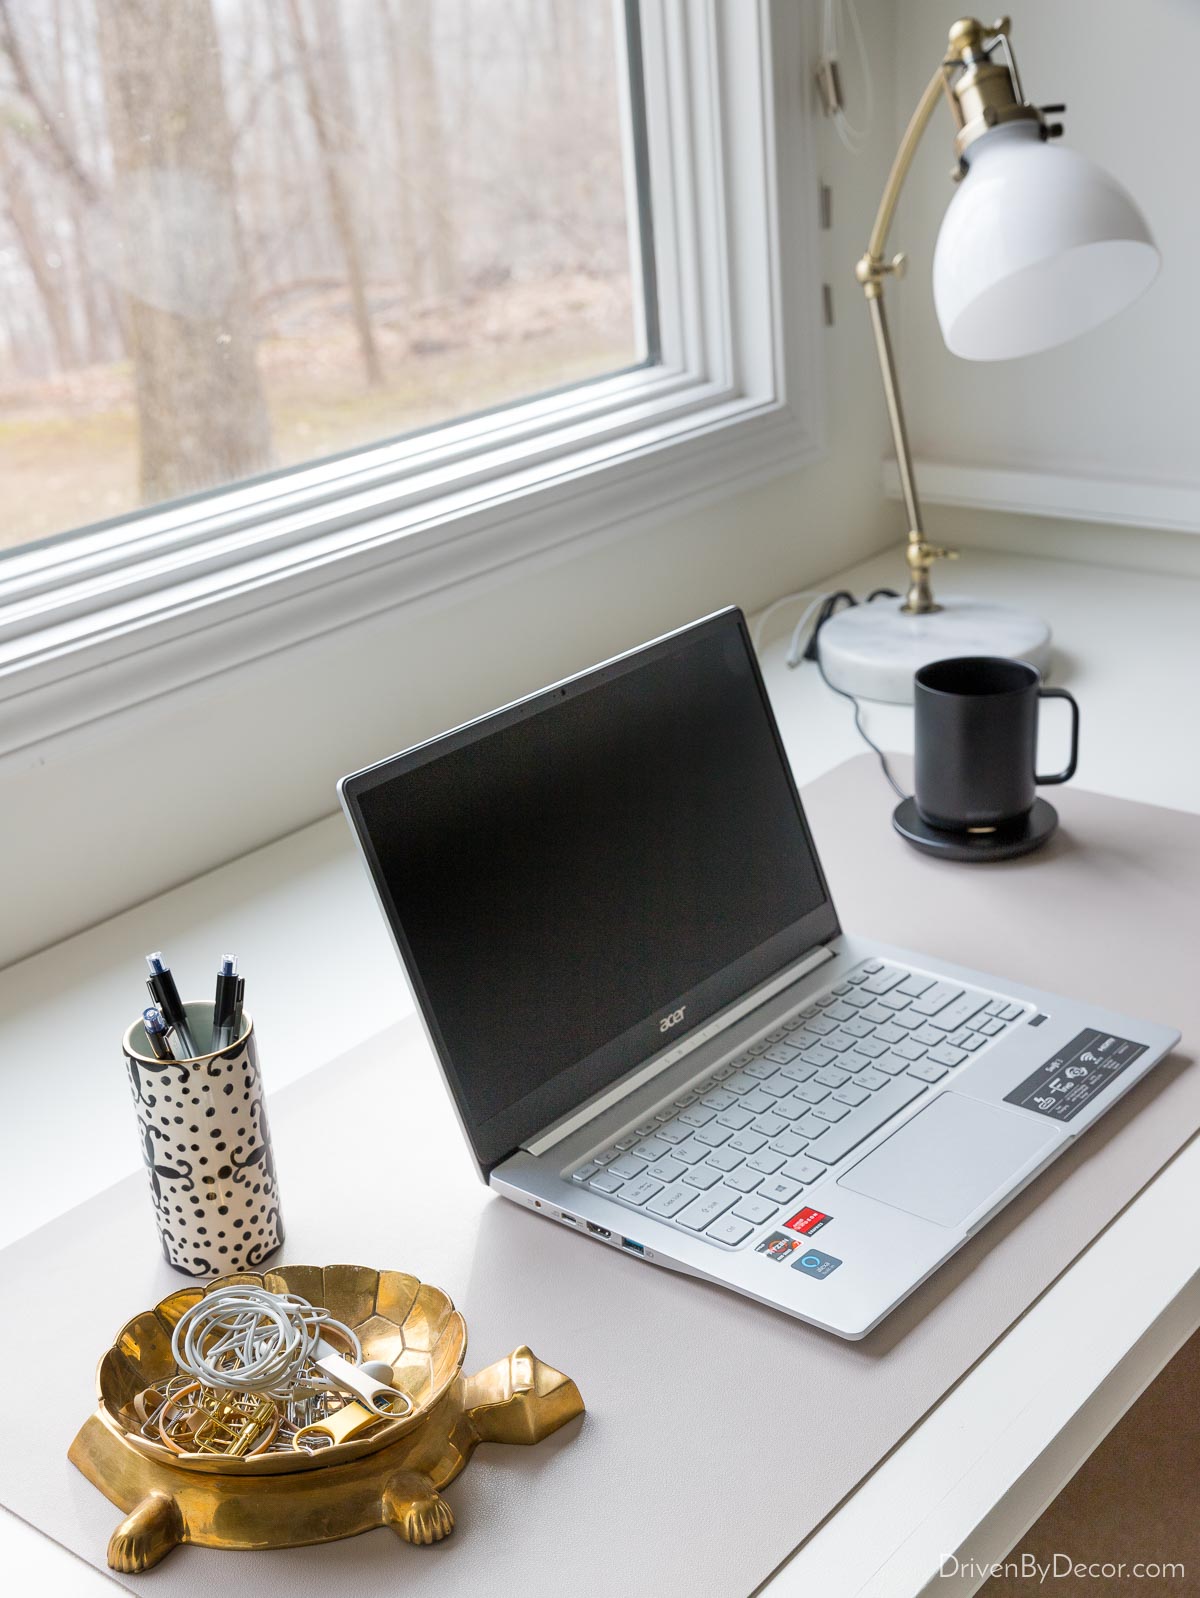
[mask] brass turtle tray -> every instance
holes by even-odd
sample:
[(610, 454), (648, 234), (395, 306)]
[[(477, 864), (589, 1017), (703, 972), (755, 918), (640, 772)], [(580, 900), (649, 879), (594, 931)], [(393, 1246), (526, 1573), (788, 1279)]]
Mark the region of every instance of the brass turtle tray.
[[(439, 1492), (462, 1471), (479, 1441), (535, 1444), (584, 1411), (575, 1382), (537, 1359), (526, 1346), (472, 1376), (463, 1376), (466, 1324), (444, 1292), (407, 1274), (348, 1265), (284, 1267), (264, 1274), (236, 1273), (209, 1284), (181, 1289), (127, 1323), (100, 1361), (97, 1377), (99, 1403), (69, 1448), (69, 1458), (96, 1487), (127, 1514), (108, 1543), (108, 1564), (124, 1574), (147, 1570), (181, 1542), (228, 1549), (280, 1548), (327, 1542), (386, 1525), (409, 1543), (433, 1543), (450, 1534), (455, 1519)], [(171, 1332), (182, 1314), (206, 1293), (230, 1283), (248, 1283), (302, 1295), (357, 1331), (366, 1359), (384, 1361), (413, 1406), (411, 1413), (315, 1453), (264, 1453), (237, 1458), (207, 1454), (177, 1455), (128, 1426), (131, 1403), (140, 1391), (168, 1380), (177, 1370), (171, 1351)]]

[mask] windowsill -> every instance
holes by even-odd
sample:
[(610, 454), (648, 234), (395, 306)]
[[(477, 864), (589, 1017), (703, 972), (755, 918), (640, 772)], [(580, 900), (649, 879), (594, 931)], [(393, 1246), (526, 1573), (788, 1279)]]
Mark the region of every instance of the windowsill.
[[(996, 511), (1082, 523), (1081, 548), (1089, 527), (1099, 523), (1188, 534), (1200, 534), (1200, 484), (1104, 476), (1043, 468), (1029, 469), (918, 458), (914, 465), (922, 500), (929, 504), (973, 511)], [(881, 477), (885, 495), (898, 501), (901, 496), (896, 462), (884, 460)]]
[(327, 502), (300, 512), (282, 506), (272, 518), (166, 555), (150, 554), (143, 565), (79, 579), (78, 585), (4, 606), (0, 583), (0, 756), (211, 676), (449, 589), (467, 589), (494, 579), (515, 564), (537, 565), (613, 538), (815, 459), (822, 450), (811, 407), (800, 417), (786, 401), (730, 396), (708, 383), (693, 386), (686, 414), (627, 423), (617, 437), (565, 439), (548, 455), (544, 439), (525, 463), (507, 445), (470, 468), (436, 464), (407, 481), (402, 495), (392, 486), (347, 489), (331, 526), (309, 532), (311, 525), (331, 520)]

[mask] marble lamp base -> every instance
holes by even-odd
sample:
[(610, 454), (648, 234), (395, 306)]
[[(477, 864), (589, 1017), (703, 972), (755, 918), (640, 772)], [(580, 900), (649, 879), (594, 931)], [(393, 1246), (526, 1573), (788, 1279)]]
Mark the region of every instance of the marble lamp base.
[(839, 611), (819, 629), (820, 661), (830, 684), (857, 697), (900, 704), (913, 703), (913, 675), (920, 667), (937, 660), (970, 655), (999, 656), (1027, 661), (1045, 676), (1049, 666), (1051, 633), (1047, 624), (1019, 610), (966, 598), (943, 599), (943, 610), (927, 615), (903, 614), (899, 600), (881, 599)]

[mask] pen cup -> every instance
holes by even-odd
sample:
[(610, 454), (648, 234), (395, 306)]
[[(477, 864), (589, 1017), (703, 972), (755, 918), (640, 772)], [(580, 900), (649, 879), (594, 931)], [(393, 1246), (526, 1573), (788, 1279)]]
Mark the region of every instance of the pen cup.
[[(240, 1037), (224, 1049), (183, 1060), (162, 1061), (153, 1054), (140, 1018), (124, 1034), (123, 1049), (161, 1245), (167, 1263), (191, 1278), (257, 1268), (284, 1242), (284, 1230), (252, 1018), (244, 1013)], [(191, 1035), (198, 1040), (210, 1037), (214, 1010), (211, 1002), (185, 1005)]]

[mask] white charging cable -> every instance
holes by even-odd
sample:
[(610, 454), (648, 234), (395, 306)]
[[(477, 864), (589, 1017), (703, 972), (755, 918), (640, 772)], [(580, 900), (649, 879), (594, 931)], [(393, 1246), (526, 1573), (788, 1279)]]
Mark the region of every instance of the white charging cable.
[(827, 598), (827, 594), (819, 594), (809, 605), (794, 628), (785, 657), (785, 664), (793, 670), (802, 663), (810, 635), (806, 629)]
[[(752, 637), (754, 651), (760, 654), (766, 625), (769, 619), (782, 608), (796, 601), (806, 599), (814, 601), (817, 606), (826, 598), (825, 592), (809, 590), (790, 593), (769, 604), (756, 621)], [(802, 623), (810, 617), (814, 609), (814, 605), (810, 605), (803, 614)]]
[[(819, 75), (827, 109), (840, 140), (850, 153), (858, 154), (871, 133), (874, 119), (874, 95), (873, 80), (862, 28), (854, 0), (823, 0), (820, 44), (821, 54)], [(841, 93), (839, 67), (843, 9), (848, 13), (863, 77), (864, 110), (862, 126), (857, 126), (847, 118)]]
[[(355, 1365), (362, 1360), (362, 1344), (353, 1330), (298, 1295), (278, 1294), (251, 1285), (234, 1284), (214, 1290), (185, 1311), (172, 1332), (172, 1353), (180, 1369), (210, 1388), (287, 1396), (307, 1364), (317, 1359), (324, 1334), (331, 1330), (347, 1339)], [(305, 1378), (309, 1386), (343, 1386), (325, 1376), (314, 1379), (310, 1372)]]

